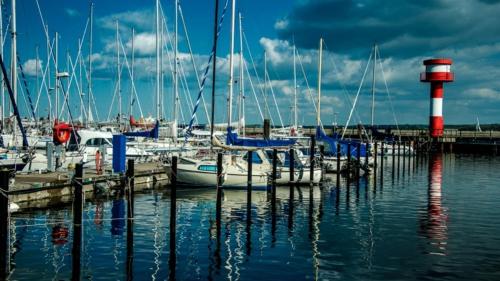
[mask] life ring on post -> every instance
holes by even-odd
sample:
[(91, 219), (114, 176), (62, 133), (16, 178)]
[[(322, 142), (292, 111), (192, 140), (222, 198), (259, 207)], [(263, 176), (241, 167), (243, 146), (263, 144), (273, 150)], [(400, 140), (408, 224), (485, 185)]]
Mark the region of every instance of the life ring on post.
[(63, 144), (67, 142), (70, 139), (72, 128), (69, 124), (65, 123), (56, 123), (53, 128), (53, 141), (57, 144)]

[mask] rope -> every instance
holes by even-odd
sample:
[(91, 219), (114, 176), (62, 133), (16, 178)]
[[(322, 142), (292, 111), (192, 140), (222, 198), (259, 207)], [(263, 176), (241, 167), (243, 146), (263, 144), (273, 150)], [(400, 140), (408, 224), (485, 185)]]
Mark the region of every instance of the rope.
[(0, 189), (0, 195), (2, 195), (6, 198), (8, 199), (8, 191), (1, 188)]
[[(202, 81), (198, 95), (189, 124), (188, 128), (185, 135), (185, 138), (183, 146), (185, 146), (187, 142), (188, 137), (191, 135), (193, 123), (195, 118), (196, 112), (199, 106), (208, 74), (212, 61), (213, 58), (215, 54), (215, 42), (214, 44), (211, 53), (209, 57), (208, 63), (206, 67), (204, 72)], [(229, 0), (226, 0), (217, 30), (216, 38), (218, 39), (219, 36), (222, 28), (222, 25), (226, 11), (228, 6)]]
[[(37, 123), (36, 119), (35, 110), (27, 82), (27, 80), (24, 71), (19, 54), (16, 54), (19, 67), (21, 74), (23, 84), (25, 88), (27, 99), (28, 97), (29, 104), (34, 121), (35, 119), (35, 124)], [(38, 63), (36, 63), (36, 68), (38, 68)]]

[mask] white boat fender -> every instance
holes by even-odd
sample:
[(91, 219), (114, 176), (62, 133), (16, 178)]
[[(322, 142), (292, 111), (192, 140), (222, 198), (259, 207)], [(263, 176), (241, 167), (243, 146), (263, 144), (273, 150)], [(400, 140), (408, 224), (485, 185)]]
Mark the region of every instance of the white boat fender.
[(18, 205), (15, 203), (10, 203), (9, 206), (9, 212), (12, 213), (16, 212), (20, 209), (19, 205)]

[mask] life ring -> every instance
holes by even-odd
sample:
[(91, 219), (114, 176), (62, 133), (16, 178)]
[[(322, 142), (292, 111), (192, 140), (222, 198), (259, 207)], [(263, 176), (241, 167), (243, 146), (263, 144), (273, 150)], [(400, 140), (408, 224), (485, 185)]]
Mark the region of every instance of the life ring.
[(67, 142), (70, 138), (72, 129), (68, 124), (64, 123), (58, 123), (60, 124), (55, 124), (53, 128), (53, 139), (55, 143), (62, 144)]
[(67, 242), (68, 241), (67, 239), (69, 235), (69, 229), (63, 225), (59, 224), (55, 226), (54, 226), (52, 230), (52, 235), (51, 233), (53, 243), (56, 244), (63, 244)]

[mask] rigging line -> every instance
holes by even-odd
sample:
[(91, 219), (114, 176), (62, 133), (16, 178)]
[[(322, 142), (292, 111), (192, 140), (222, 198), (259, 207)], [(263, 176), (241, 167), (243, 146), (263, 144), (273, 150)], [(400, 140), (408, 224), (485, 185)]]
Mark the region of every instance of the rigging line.
[[(348, 90), (344, 83), (342, 81), (338, 80), (342, 88), (344, 96), (348, 102), (351, 107), (353, 107), (353, 103)], [(338, 67), (334, 60), (331, 56), (328, 56), (328, 57), (333, 65), (334, 69), (337, 72), (335, 73), (341, 74)], [(359, 124), (360, 122), (361, 124), (361, 119), (359, 115), (357, 109), (356, 111), (355, 109), (354, 114)], [(326, 42), (324, 42), (325, 49), (329, 51), (330, 52), (326, 44)]]
[[(78, 78), (77, 80), (75, 76), (75, 82), (77, 90), (77, 93), (81, 93), (82, 92), (81, 85), (79, 85)], [(80, 103), (83, 107), (84, 103), (84, 102), (81, 94), (78, 94), (80, 102)], [(71, 59), (71, 57), (69, 57), (70, 68), (71, 67), (73, 67), (73, 63)], [(83, 111), (85, 119), (87, 118), (87, 115), (84, 109)], [(76, 76), (76, 73), (74, 72), (71, 74)], [(76, 63), (75, 64), (76, 66)]]
[[(35, 104), (35, 111), (39, 110), (38, 109), (39, 103), (41, 96), (42, 90), (44, 89), (48, 94), (49, 90), (48, 85), (46, 80), (48, 75), (47, 76), (49, 65), (50, 64), (46, 64), (46, 65), (43, 72), (42, 70), (42, 84), (40, 85), (40, 89), (38, 89), (37, 100)], [(50, 108), (52, 107), (49, 95), (48, 96), (48, 100)], [(51, 47), (52, 45), (53, 47), (54, 41), (53, 39)], [(44, 62), (42, 61), (40, 60), (40, 62)]]
[[(201, 87), (201, 83), (200, 78), (198, 73), (198, 69), (195, 61), (191, 46), (190, 40), (187, 29), (182, 10), (181, 5), (180, 3), (179, 5), (179, 12), (182, 24), (185, 31), (186, 39), (187, 44), (193, 66), (194, 71), (197, 81), (199, 90)], [(211, 126), (211, 122), (210, 120), (208, 111), (205, 100), (203, 94), (202, 96), (202, 101), (207, 120), (209, 126)]]
[(281, 127), (284, 128), (283, 120), (282, 119), (279, 109), (276, 99), (274, 91), (269, 74), (270, 73), (266, 72), (268, 84), (269, 84), (269, 88), (270, 88), (273, 99), (276, 108), (277, 114), (278, 112), (278, 117), (281, 124)]
[(35, 123), (36, 124), (37, 124), (37, 120), (35, 112), (35, 110), (27, 82), (27, 81), (22, 64), (19, 54), (17, 53), (16, 55), (18, 63), (18, 64), (21, 74), (22, 81), (21, 90), (23, 85), (25, 88), (25, 91), (23, 91), (23, 94), (26, 94), (29, 102), (29, 106), (31, 110), (31, 113), (34, 119)]
[[(183, 146), (187, 143), (187, 138), (191, 135), (192, 127), (194, 121), (194, 117), (198, 108), (206, 81), (211, 64), (214, 68), (217, 66), (214, 64), (216, 61), (215, 53), (216, 51), (216, 44), (221, 31), (224, 18), (228, 6), (229, 0), (226, 0), (219, 23), (217, 27), (217, 31), (214, 36), (214, 42), (205, 71), (203, 77), (201, 85), (193, 112), (191, 118), (188, 128), (186, 131), (185, 138)], [(213, 139), (213, 126), (211, 126), (211, 138)], [(212, 106), (212, 114), (214, 114), (214, 109)], [(213, 73), (215, 73), (215, 69), (213, 68)], [(213, 84), (212, 87), (216, 87)], [(214, 60), (214, 63), (211, 61)], [(215, 121), (212, 122), (215, 124)]]
[(7, 32), (8, 29), (9, 31), (10, 26), (10, 22), (11, 16), (9, 16), (8, 21), (6, 26), (6, 32), (4, 33), (4, 37), (2, 38), (0, 38), (2, 41), (2, 46), (6, 44), (5, 43), (7, 38), (7, 36), (11, 33)]
[(243, 64), (247, 74), (247, 76), (249, 80), (253, 95), (254, 95), (255, 100), (259, 113), (261, 117), (261, 118), (263, 122), (264, 118), (260, 105), (258, 101), (257, 96), (252, 79), (250, 75), (246, 61), (244, 61)]
[(350, 113), (342, 134), (341, 139), (343, 139), (348, 126), (350, 121), (357, 102), (357, 100), (361, 91), (362, 86), (364, 82), (365, 77), (372, 58), (372, 54), (370, 51), (370, 55), (367, 63), (365, 69), (364, 73), (355, 98), (354, 101), (353, 107), (351, 107)]
[[(126, 70), (128, 70), (129, 77), (132, 78), (131, 66), (130, 65), (128, 61), (123, 43), (120, 36), (119, 35), (119, 40), (121, 49), (124, 56), (122, 57), (123, 61), (121, 62), (125, 62)], [(134, 81), (131, 79), (130, 78), (135, 97), (137, 101), (141, 117), (143, 116), (143, 112), (137, 92), (135, 85), (135, 81)], [(122, 66), (123, 67), (124, 67), (123, 63)]]
[[(309, 84), (307, 76), (303, 65), (301, 55), (300, 57), (299, 51), (300, 50), (296, 49), (297, 58), (306, 84), (307, 89), (307, 93), (309, 94), (310, 101), (311, 101), (314, 107), (315, 111), (316, 114), (318, 110), (317, 107), (315, 100), (313, 96), (312, 90)], [(320, 119), (320, 125), (322, 129), (323, 127), (323, 125), (321, 120)]]
[(377, 52), (379, 60), (379, 63), (381, 70), (385, 86), (387, 95), (388, 95), (389, 102), (393, 116), (396, 126), (399, 136), (399, 140), (401, 140), (401, 132), (398, 123), (395, 113), (393, 105), (391, 96), (390, 95), (388, 86), (387, 81), (385, 76), (385, 72), (380, 58), (381, 58), (380, 51), (379, 53), (379, 48), (377, 48)]
[[(246, 48), (247, 48), (251, 63), (253, 67), (254, 73), (257, 80), (257, 84), (259, 85), (263, 85), (262, 84), (258, 75), (256, 66), (254, 61), (253, 56), (248, 43), (245, 32), (242, 32), (243, 36), (243, 39), (245, 43)], [(271, 120), (272, 125), (274, 126), (274, 121), (270, 112), (269, 111), (269, 107), (267, 103), (267, 99), (265, 98), (265, 94), (263, 89), (261, 88), (263, 87), (259, 87), (261, 94), (263, 98), (265, 107), (268, 111), (267, 113), (268, 113)]]

